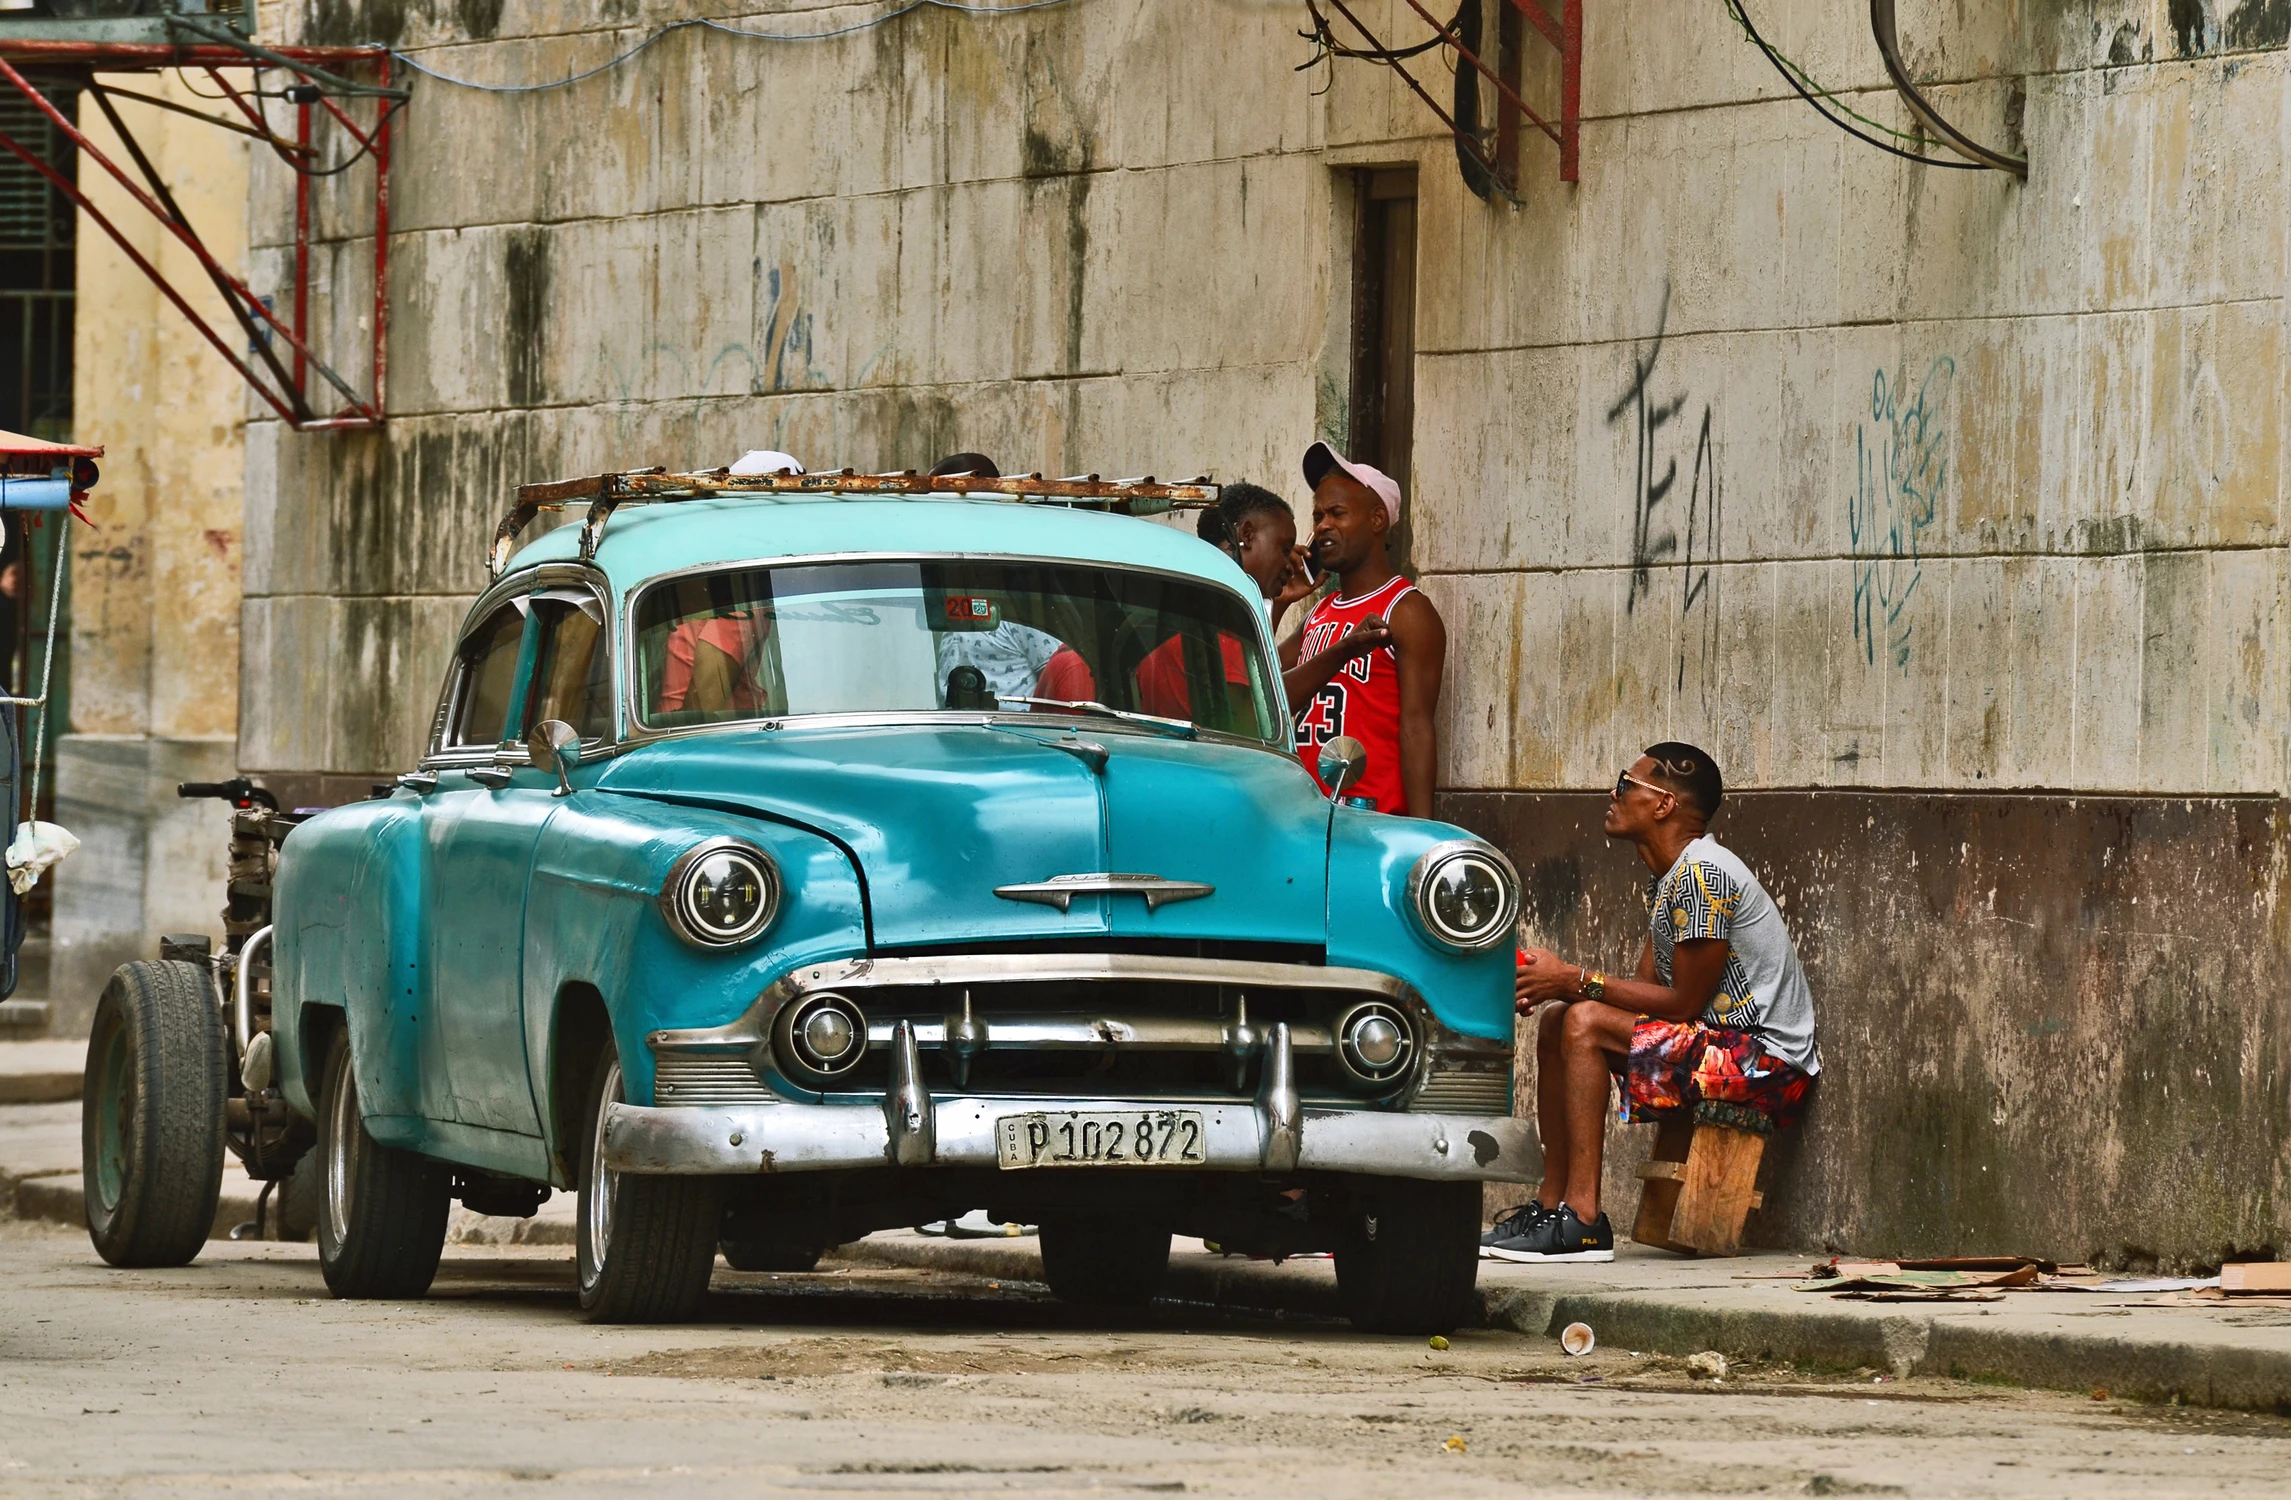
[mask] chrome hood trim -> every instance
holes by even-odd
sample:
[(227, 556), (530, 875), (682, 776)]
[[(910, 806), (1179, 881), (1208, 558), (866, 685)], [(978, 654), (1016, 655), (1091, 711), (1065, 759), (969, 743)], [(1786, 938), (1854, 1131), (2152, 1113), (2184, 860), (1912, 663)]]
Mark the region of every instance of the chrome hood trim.
[(1155, 874), (1093, 872), (1052, 876), (1044, 881), (997, 886), (994, 893), (1002, 899), (1055, 906), (1061, 912), (1068, 911), (1076, 895), (1141, 895), (1149, 913), (1167, 903), (1204, 898), (1215, 894), (1215, 886), (1203, 882), (1168, 879)]

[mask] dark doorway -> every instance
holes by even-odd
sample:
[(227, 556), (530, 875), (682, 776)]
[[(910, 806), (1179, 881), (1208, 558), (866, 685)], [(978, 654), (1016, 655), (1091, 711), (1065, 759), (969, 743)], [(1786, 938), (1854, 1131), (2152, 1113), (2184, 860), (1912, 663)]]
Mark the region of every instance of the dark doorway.
[[(1357, 219), (1354, 256), (1353, 347), (1348, 456), (1384, 470), (1398, 481), (1405, 499), (1411, 497), (1414, 339), (1417, 227), (1416, 173), (1413, 168), (1363, 170), (1356, 174)], [(1405, 570), (1409, 553), (1410, 511), (1406, 509), (1391, 542), (1394, 562)]]

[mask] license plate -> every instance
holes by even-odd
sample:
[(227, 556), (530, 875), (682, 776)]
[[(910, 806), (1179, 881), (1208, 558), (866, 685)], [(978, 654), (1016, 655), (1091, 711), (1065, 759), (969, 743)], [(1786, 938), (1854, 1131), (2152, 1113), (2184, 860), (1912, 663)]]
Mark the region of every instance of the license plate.
[(1041, 1112), (1001, 1117), (996, 1124), (999, 1167), (1006, 1170), (1058, 1166), (1169, 1166), (1202, 1165), (1205, 1161), (1202, 1117), (1198, 1111), (1154, 1110), (1130, 1112)]

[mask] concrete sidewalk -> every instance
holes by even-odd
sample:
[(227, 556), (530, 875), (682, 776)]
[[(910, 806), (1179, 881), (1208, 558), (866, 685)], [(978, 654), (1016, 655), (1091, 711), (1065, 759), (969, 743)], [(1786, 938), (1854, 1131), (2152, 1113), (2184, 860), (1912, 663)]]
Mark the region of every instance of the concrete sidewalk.
[[(1623, 1242), (1613, 1264), (1536, 1267), (1483, 1261), (1476, 1291), (1484, 1325), (1553, 1338), (1570, 1322), (1589, 1323), (1604, 1347), (1680, 1355), (1703, 1351), (1831, 1368), (1867, 1368), (1876, 1376), (1941, 1375), (2081, 1391), (2104, 1390), (2114, 1397), (2291, 1413), (2291, 1307), (2160, 1307), (2141, 1294), (2011, 1291), (1995, 1302), (1935, 1304), (1861, 1302), (1793, 1289), (1818, 1256), (1762, 1254), (1697, 1261)], [(1275, 1264), (1212, 1254), (1196, 1239), (1175, 1245), (1165, 1295), (1183, 1300), (1307, 1315), (1340, 1316), (1333, 1262), (1314, 1258)], [(834, 1253), (854, 1262), (932, 1267), (1012, 1280), (1040, 1280), (1040, 1258), (1033, 1239), (950, 1240), (902, 1232), (875, 1235)]]
[(0, 1041), (0, 1104), (41, 1103), (76, 1100), (81, 1096), (86, 1045), (84, 1040), (51, 1040)]

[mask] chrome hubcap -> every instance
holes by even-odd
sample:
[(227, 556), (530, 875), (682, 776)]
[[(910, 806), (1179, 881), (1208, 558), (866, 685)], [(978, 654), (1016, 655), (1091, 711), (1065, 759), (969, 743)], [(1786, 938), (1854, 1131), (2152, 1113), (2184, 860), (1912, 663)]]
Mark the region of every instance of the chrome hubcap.
[(583, 1186), (586, 1210), (585, 1247), (591, 1273), (601, 1271), (605, 1264), (610, 1242), (611, 1222), (617, 1189), (617, 1173), (603, 1165), (606, 1104), (620, 1101), (622, 1096), (622, 1073), (616, 1060), (607, 1066), (594, 1122), (590, 1152), (588, 1180)]
[(325, 1159), (325, 1205), (331, 1237), (338, 1247), (346, 1242), (352, 1187), (352, 1155), (361, 1125), (356, 1104), (355, 1087), (346, 1052), (335, 1084), (333, 1106), (328, 1119)]

